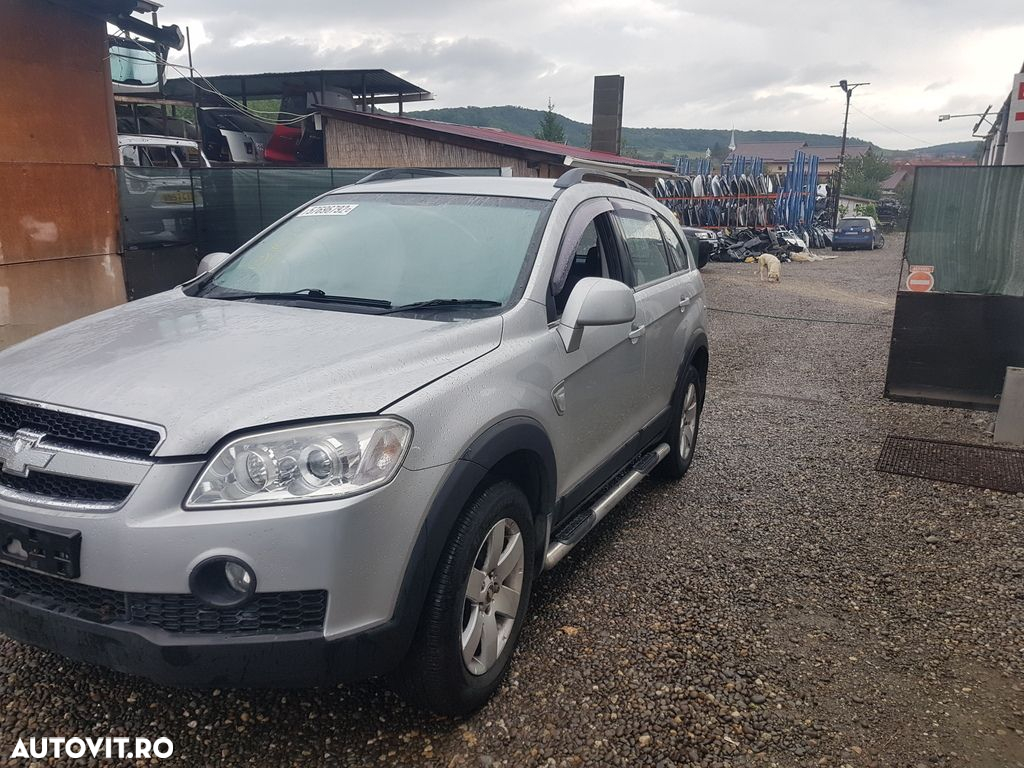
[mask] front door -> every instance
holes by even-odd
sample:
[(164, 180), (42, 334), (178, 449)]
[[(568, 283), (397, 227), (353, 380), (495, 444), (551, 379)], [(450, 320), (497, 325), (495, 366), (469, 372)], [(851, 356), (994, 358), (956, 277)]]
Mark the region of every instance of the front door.
[[(635, 415), (643, 375), (644, 345), (641, 338), (631, 333), (640, 322), (639, 318), (633, 323), (585, 328), (579, 350), (566, 354), (554, 322), (549, 329), (550, 342), (558, 347), (560, 354), (554, 354), (557, 384), (553, 394), (561, 428), (553, 431), (552, 437), (559, 460), (558, 494), (567, 496), (566, 514), (575, 501), (581, 500), (605, 480), (604, 475), (618, 469), (635, 454), (640, 425)], [(583, 232), (574, 242), (565, 243), (553, 279), (555, 314), (559, 317), (573, 288), (583, 277), (601, 277), (624, 280), (616, 239), (608, 211), (611, 205), (604, 204), (602, 213), (584, 210), (577, 212), (588, 217), (588, 221), (570, 221), (567, 232)]]

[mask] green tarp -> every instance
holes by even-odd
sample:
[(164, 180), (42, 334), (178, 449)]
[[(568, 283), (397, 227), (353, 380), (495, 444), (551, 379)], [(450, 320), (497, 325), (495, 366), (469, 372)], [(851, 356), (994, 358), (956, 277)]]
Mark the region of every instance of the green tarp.
[(1024, 166), (978, 166), (974, 167), (924, 167), (917, 169), (905, 251), (907, 266), (933, 266), (934, 292), (983, 294), (1023, 297), (1024, 293)]

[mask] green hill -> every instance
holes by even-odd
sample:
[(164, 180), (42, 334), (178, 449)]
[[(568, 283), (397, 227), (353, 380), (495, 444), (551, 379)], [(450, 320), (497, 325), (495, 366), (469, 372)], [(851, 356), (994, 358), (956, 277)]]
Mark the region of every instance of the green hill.
[(977, 157), (983, 141), (975, 140), (948, 143), (913, 149), (887, 152), (887, 156), (893, 159), (898, 159), (907, 157), (956, 158), (973, 159)]
[[(696, 156), (717, 145), (724, 152), (730, 141), (731, 129), (633, 128), (623, 127), (623, 135), (627, 151), (634, 152), (645, 159), (668, 160), (680, 155)], [(533, 135), (545, 111), (508, 105), (493, 107), (465, 107), (419, 110), (406, 112), (411, 117), (467, 125), (495, 128), (519, 134)], [(805, 141), (811, 146), (836, 145), (842, 140), (839, 136), (791, 131), (736, 131), (737, 142), (770, 141)], [(590, 125), (560, 115), (568, 145), (587, 147), (590, 141)], [(867, 143), (851, 137), (851, 143)]]

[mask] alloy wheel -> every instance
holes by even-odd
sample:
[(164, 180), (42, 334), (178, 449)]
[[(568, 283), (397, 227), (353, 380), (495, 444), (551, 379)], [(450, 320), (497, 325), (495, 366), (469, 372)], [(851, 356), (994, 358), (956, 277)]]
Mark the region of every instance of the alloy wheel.
[(698, 413), (698, 402), (697, 389), (695, 383), (689, 383), (684, 396), (680, 434), (680, 455), (685, 462), (693, 451), (695, 438)]
[(492, 527), (481, 544), (468, 576), (464, 603), (461, 639), (463, 659), (469, 672), (475, 675), (483, 675), (495, 665), (511, 635), (520, 606), (525, 562), (525, 552), (522, 534), (517, 523), (509, 518), (502, 518)]

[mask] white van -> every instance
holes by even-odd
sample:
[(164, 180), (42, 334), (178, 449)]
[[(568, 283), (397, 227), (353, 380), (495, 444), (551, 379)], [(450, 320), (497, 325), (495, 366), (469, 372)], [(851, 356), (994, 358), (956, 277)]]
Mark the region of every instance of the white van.
[(118, 141), (120, 164), (129, 167), (179, 168), (210, 167), (210, 163), (201, 150), (197, 141), (178, 137), (149, 135), (119, 134)]

